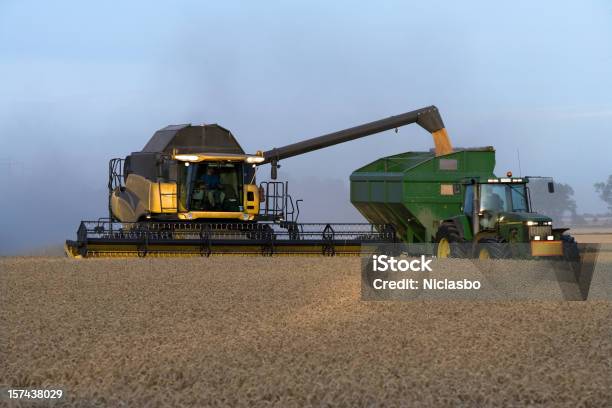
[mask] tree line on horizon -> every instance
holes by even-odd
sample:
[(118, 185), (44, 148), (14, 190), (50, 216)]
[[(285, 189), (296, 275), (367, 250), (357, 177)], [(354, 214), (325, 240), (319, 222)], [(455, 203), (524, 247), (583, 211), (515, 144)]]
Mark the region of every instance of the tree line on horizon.
[[(557, 223), (561, 223), (563, 219), (569, 217), (573, 224), (583, 224), (587, 222), (583, 214), (578, 214), (576, 202), (574, 198), (574, 191), (570, 184), (554, 182), (555, 192), (551, 194), (548, 191), (548, 180), (544, 179), (535, 179), (529, 182), (530, 193), (532, 200), (532, 206), (534, 210), (549, 216)], [(600, 199), (605, 202), (608, 209), (608, 214), (612, 216), (612, 173), (606, 181), (594, 183), (594, 188)]]

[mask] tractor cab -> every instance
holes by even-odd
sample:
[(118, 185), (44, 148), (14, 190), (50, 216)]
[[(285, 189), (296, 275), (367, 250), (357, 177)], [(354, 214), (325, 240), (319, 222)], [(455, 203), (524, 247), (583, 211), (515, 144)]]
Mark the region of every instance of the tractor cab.
[(508, 177), (506, 178), (491, 178), (484, 182), (467, 185), (465, 190), (464, 213), (471, 222), (473, 235), (483, 237), (493, 235), (508, 243), (529, 243), (531, 255), (540, 256), (562, 255), (562, 239), (563, 229), (553, 230), (551, 218), (537, 213), (532, 210), (527, 184), (529, 179)]
[(504, 179), (488, 179), (486, 183), (478, 183), (468, 184), (466, 187), (464, 210), (467, 214), (472, 214), (474, 202), (476, 198), (478, 212), (517, 212), (526, 213), (530, 212), (530, 206), (525, 179), (514, 179), (506, 178)]
[(495, 178), (488, 179), (486, 183), (480, 183), (470, 184), (466, 186), (464, 204), (464, 212), (472, 221), (475, 216), (478, 220), (479, 224), (478, 231), (494, 229), (501, 218), (505, 219), (535, 220), (548, 222), (551, 218), (540, 216), (532, 212), (526, 179), (518, 178)]

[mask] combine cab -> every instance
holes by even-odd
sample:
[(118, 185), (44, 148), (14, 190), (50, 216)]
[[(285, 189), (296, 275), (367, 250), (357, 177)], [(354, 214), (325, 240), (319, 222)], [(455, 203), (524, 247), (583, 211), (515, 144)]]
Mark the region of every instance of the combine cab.
[(230, 132), (218, 125), (180, 125), (167, 127), (157, 132), (140, 152), (133, 153), (125, 158), (112, 160), (110, 166), (109, 199), (110, 219), (125, 222), (200, 220), (230, 220), (253, 221), (259, 213), (260, 205), (259, 190), (255, 181), (255, 164), (265, 160), (259, 155), (247, 155)]

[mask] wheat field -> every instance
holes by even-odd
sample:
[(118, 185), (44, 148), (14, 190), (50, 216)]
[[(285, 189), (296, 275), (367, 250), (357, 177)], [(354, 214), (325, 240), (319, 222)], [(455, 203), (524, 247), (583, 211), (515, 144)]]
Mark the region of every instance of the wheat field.
[(561, 406), (612, 407), (612, 305), (608, 302), (495, 302), (451, 301), (361, 302), (359, 258), (221, 257), (190, 259), (125, 259), (75, 260), (59, 258), (0, 258), (0, 319), (1, 343), (0, 387), (63, 388), (66, 396), (52, 406), (229, 406), (283, 407), (304, 406)]

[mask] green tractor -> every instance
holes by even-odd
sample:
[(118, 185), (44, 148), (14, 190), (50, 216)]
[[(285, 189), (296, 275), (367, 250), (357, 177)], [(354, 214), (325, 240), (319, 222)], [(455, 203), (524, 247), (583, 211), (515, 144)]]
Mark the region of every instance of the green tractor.
[[(482, 259), (560, 257), (575, 262), (579, 257), (577, 245), (572, 237), (566, 234), (567, 228), (554, 228), (551, 217), (534, 212), (531, 203), (527, 177), (514, 178), (510, 172), (504, 177), (498, 177), (493, 173), (495, 165), (495, 150), (491, 147), (456, 150), (450, 154), (436, 155), (432, 152), (409, 152), (379, 159), (353, 172), (351, 176), (351, 202), (369, 222), (393, 225), (399, 238), (406, 243), (433, 243), (433, 252), (437, 257), (478, 258)], [(554, 192), (554, 184), (549, 182), (549, 192)]]

